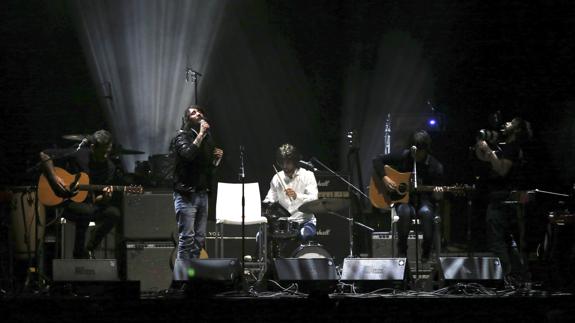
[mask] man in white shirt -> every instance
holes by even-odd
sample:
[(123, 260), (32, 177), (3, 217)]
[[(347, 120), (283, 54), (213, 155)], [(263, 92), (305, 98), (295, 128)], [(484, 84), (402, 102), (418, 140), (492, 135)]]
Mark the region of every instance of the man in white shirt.
[(290, 213), (289, 221), (295, 222), (299, 225), (298, 236), (299, 240), (303, 243), (307, 242), (316, 235), (316, 219), (313, 213), (303, 213), (297, 210), (304, 203), (318, 199), (318, 191), (317, 184), (314, 173), (305, 169), (298, 167), (298, 163), (301, 158), (297, 150), (293, 145), (286, 143), (279, 147), (276, 154), (276, 162), (283, 169), (272, 177), (270, 188), (263, 202), (264, 204), (268, 204), (277, 202)]

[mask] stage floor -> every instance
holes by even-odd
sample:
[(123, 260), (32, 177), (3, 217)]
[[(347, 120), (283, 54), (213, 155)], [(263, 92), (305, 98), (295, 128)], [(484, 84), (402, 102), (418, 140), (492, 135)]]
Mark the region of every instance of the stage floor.
[(480, 288), (476, 285), (455, 285), (432, 292), (405, 291), (386, 289), (368, 293), (340, 293), (332, 294), (316, 293), (308, 294), (289, 292), (267, 292), (246, 294), (229, 292), (212, 296), (200, 295), (193, 296), (180, 293), (163, 293), (134, 295), (121, 293), (86, 296), (48, 292), (13, 295), (4, 294), (0, 301), (1, 322), (94, 322), (98, 321), (151, 322), (180, 320), (198, 322), (214, 321), (227, 322), (322, 322), (326, 321), (343, 322), (476, 322), (488, 320), (492, 322), (573, 322), (575, 318), (575, 299), (574, 294), (521, 289), (513, 290), (493, 290)]

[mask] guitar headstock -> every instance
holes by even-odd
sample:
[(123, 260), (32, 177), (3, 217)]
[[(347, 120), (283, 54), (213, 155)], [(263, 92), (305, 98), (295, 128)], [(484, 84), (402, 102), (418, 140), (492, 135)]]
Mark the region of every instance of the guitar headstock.
[(143, 194), (144, 190), (142, 186), (140, 185), (131, 185), (125, 187), (125, 193), (132, 194)]
[(461, 196), (466, 194), (475, 190), (475, 186), (473, 185), (461, 184), (457, 184), (455, 185), (450, 187), (449, 190), (451, 193), (457, 196)]

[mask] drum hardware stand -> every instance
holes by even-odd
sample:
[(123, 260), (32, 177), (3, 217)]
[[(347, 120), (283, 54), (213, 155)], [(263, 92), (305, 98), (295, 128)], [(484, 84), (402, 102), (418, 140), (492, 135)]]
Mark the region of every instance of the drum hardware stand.
[[(349, 250), (350, 252), (347, 258), (354, 258), (353, 251), (353, 230), (354, 224), (372, 232), (374, 231), (374, 229), (360, 222), (354, 220), (353, 216), (351, 214), (347, 217), (341, 215), (331, 211), (329, 213), (337, 216), (343, 219), (346, 219), (349, 223)], [(312, 157), (311, 160), (317, 163), (347, 185), (351, 189), (358, 193), (365, 198), (369, 199), (369, 197), (359, 189), (340, 175), (331, 169), (315, 157)]]

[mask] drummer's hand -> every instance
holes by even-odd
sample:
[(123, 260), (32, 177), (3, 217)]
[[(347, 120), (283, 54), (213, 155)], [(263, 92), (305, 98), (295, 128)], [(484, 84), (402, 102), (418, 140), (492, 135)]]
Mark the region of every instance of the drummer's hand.
[(286, 195), (291, 199), (293, 200), (297, 199), (297, 193), (291, 188), (287, 188), (285, 191)]

